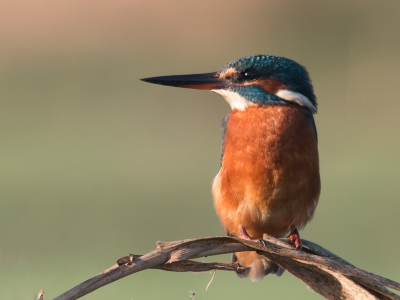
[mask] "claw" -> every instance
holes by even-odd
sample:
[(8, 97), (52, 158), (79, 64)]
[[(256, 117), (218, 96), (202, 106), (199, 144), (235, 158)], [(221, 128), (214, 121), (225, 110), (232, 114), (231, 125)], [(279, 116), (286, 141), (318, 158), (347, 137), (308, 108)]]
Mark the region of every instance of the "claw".
[(261, 244), (265, 247), (266, 246), (264, 241), (263, 239), (259, 239), (251, 237), (247, 232), (247, 230), (241, 225), (239, 225), (239, 230), (240, 234), (239, 237), (243, 239), (251, 241), (260, 243)]
[(294, 245), (297, 250), (301, 250), (302, 248), (302, 242), (300, 238), (299, 232), (298, 232), (297, 228), (294, 228), (288, 236), (290, 240)]

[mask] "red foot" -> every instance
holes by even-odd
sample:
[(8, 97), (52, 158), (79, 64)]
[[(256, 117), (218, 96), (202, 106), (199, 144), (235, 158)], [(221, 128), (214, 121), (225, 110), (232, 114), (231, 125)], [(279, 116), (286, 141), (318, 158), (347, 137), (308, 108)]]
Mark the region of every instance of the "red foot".
[(297, 228), (293, 228), (291, 232), (289, 236), (288, 236), (290, 240), (294, 245), (296, 249), (301, 250), (302, 248), (302, 242), (300, 238), (299, 232), (298, 232)]
[(239, 225), (239, 233), (240, 233), (239, 237), (243, 239), (251, 241), (260, 243), (265, 246), (265, 244), (263, 240), (262, 239), (252, 238), (247, 232), (245, 228), (241, 225)]

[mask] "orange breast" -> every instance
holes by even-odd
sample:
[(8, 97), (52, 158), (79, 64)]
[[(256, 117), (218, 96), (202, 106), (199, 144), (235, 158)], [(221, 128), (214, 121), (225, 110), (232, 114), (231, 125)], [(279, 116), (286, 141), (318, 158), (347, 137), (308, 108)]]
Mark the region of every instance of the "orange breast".
[(291, 226), (302, 228), (312, 217), (319, 198), (320, 184), (317, 143), (315, 133), (302, 107), (295, 105), (280, 106), (251, 106), (243, 111), (233, 110), (230, 115), (227, 122), (224, 143), (224, 150), (221, 168), (213, 183), (213, 194), (216, 211), (229, 235), (238, 235), (238, 225), (244, 226), (252, 237), (261, 239), (263, 232), (278, 237), (287, 235)]

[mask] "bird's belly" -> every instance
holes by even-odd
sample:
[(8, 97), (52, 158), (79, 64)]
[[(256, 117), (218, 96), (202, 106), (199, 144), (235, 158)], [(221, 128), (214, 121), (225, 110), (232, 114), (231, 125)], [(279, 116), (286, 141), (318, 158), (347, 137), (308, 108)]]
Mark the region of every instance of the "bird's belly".
[(278, 184), (269, 187), (263, 186), (258, 186), (252, 182), (247, 185), (246, 189), (235, 188), (229, 185), (229, 175), (224, 174), (224, 169), (217, 174), (213, 184), (213, 189), (214, 205), (218, 215), (224, 227), (229, 235), (237, 236), (239, 225), (247, 229), (248, 234), (255, 238), (261, 238), (264, 232), (277, 237), (285, 237), (289, 232), (291, 227), (298, 228), (303, 228), (312, 217), (318, 201), (318, 194), (312, 195), (307, 178), (302, 180), (289, 182), (277, 178)]
[[(277, 116), (281, 115), (279, 110), (270, 118), (271, 111), (263, 115), (263, 122), (259, 122), (257, 127), (252, 129), (245, 127), (252, 123), (247, 122), (238, 128), (227, 127), (225, 138), (222, 166), (214, 181), (212, 189), (215, 207), (223, 225), (229, 235), (239, 235), (238, 227), (242, 225), (253, 238), (261, 238), (264, 232), (277, 237), (287, 236), (291, 227), (302, 228), (312, 217), (317, 204), (320, 190), (317, 144), (314, 131), (306, 126), (308, 124), (296, 110), (285, 108), (285, 120), (280, 121)], [(240, 124), (240, 118), (233, 124), (229, 124), (231, 117), (226, 126)], [(281, 123), (287, 120), (288, 114), (291, 122)]]

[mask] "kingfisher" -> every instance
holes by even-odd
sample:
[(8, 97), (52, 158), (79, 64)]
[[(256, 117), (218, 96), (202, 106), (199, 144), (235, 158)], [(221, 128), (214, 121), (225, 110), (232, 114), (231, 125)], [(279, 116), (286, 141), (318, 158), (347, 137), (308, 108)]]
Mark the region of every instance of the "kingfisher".
[[(253, 241), (261, 241), (264, 233), (280, 238), (288, 237), (297, 249), (301, 249), (302, 245), (298, 230), (302, 229), (312, 218), (318, 202), (320, 193), (320, 180), (317, 141), (317, 133), (314, 116), (317, 111), (317, 102), (309, 75), (305, 67), (287, 58), (269, 55), (258, 55), (242, 58), (228, 63), (216, 72), (199, 74), (164, 76), (141, 79), (150, 83), (176, 87), (209, 90), (222, 96), (232, 109), (223, 121), (223, 138), (220, 170), (213, 181), (212, 188), (215, 209), (228, 236), (237, 237)], [(258, 281), (268, 274), (282, 275), (284, 269), (254, 251), (233, 253), (233, 259), (246, 270), (238, 273), (239, 278), (249, 277), (253, 281)]]

